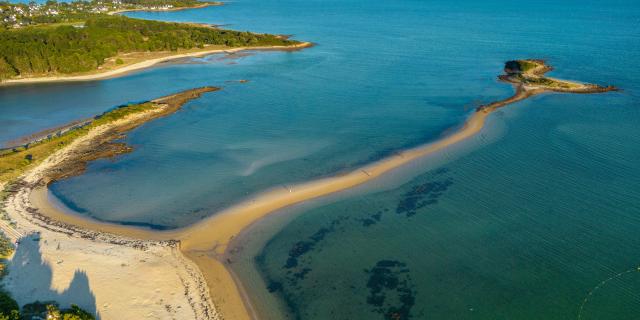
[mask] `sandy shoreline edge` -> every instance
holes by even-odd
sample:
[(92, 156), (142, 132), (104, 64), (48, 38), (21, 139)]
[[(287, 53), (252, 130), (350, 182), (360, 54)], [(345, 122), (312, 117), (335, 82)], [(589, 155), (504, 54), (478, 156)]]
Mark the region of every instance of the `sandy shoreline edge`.
[(229, 54), (244, 51), (293, 51), (311, 47), (315, 44), (308, 42), (303, 42), (289, 46), (263, 46), (247, 47), (206, 49), (199, 51), (187, 53), (182, 53), (143, 61), (112, 70), (84, 75), (70, 76), (55, 76), (39, 77), (15, 79), (11, 79), (0, 81), (0, 86), (6, 86), (28, 84), (66, 82), (77, 82), (98, 80), (112, 78), (125, 75), (133, 72), (138, 71), (152, 67), (158, 64), (184, 58), (201, 57), (214, 54), (225, 53)]
[[(12, 208), (15, 210), (25, 210), (31, 214), (41, 215), (52, 221), (89, 230), (131, 238), (152, 241), (178, 241), (181, 252), (198, 266), (206, 281), (212, 302), (227, 319), (253, 319), (258, 316), (253, 314), (250, 302), (243, 291), (241, 283), (237, 283), (225, 264), (224, 256), (229, 242), (244, 229), (264, 216), (283, 208), (308, 200), (328, 195), (360, 185), (383, 175), (416, 159), (433, 154), (473, 136), (482, 130), (489, 115), (499, 108), (544, 92), (568, 92), (581, 93), (602, 92), (614, 90), (596, 86), (570, 83), (575, 88), (568, 90), (514, 83), (516, 90), (514, 96), (478, 108), (465, 122), (460, 129), (434, 142), (406, 150), (353, 170), (348, 173), (320, 179), (292, 186), (289, 190), (276, 189), (262, 193), (248, 200), (221, 211), (195, 224), (184, 228), (167, 231), (156, 231), (134, 227), (96, 221), (92, 219), (67, 213), (56, 208), (49, 202), (46, 184), (42, 183), (47, 167), (55, 167), (55, 161), (48, 164), (44, 163), (33, 169), (23, 180), (29, 182), (21, 188), (22, 202), (28, 204), (26, 208)], [(58, 152), (56, 157), (64, 159), (74, 147), (70, 146)]]

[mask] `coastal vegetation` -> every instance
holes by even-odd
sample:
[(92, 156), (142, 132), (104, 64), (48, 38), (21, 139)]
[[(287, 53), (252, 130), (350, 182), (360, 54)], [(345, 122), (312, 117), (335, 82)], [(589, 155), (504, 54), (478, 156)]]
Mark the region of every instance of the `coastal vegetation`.
[(0, 320), (20, 320), (20, 309), (18, 303), (5, 291), (0, 289)]
[(225, 30), (199, 25), (161, 22), (128, 18), (123, 16), (98, 15), (89, 17), (81, 28), (70, 25), (63, 25), (48, 27), (30, 27), (0, 31), (0, 74), (0, 81), (16, 77), (44, 76), (88, 72), (97, 70), (108, 58), (127, 53), (141, 52), (176, 51), (180, 49), (202, 48), (213, 45), (224, 47), (267, 46), (285, 46), (298, 43), (275, 35)]
[(10, 240), (3, 234), (5, 233), (0, 232), (0, 276), (2, 276), (5, 269), (4, 268), (2, 264), (13, 252), (14, 248)]
[(529, 72), (535, 69), (540, 66), (544, 65), (544, 62), (541, 60), (513, 60), (505, 62), (505, 69), (507, 73), (524, 73)]
[(0, 320), (17, 320), (36, 319), (59, 320), (92, 320), (96, 319), (93, 315), (77, 306), (72, 304), (70, 308), (60, 309), (58, 304), (53, 301), (41, 302), (37, 301), (32, 303), (27, 304), (20, 308), (18, 304), (9, 294), (4, 291), (0, 290)]
[(527, 86), (532, 86), (541, 89), (562, 92), (587, 93), (612, 91), (617, 89), (612, 86), (603, 87), (591, 84), (585, 84), (543, 76), (548, 72), (554, 69), (546, 64), (544, 60), (532, 59), (526, 59), (524, 60), (513, 60), (505, 62), (505, 75), (501, 75), (499, 78), (504, 81)]
[(23, 173), (29, 168), (39, 163), (53, 153), (67, 145), (76, 139), (86, 134), (91, 126), (96, 124), (93, 121), (91, 125), (81, 127), (68, 131), (63, 134), (58, 134), (50, 135), (46, 138), (35, 143), (29, 143), (15, 148), (7, 149), (0, 151), (0, 182), (9, 182)]
[(554, 69), (546, 64), (544, 60), (534, 59), (527, 59), (525, 60), (513, 60), (505, 62), (504, 72), (506, 73), (497, 77), (501, 80), (514, 85), (516, 89), (515, 94), (511, 97), (485, 105), (479, 106), (475, 111), (487, 113), (494, 111), (496, 109), (541, 93), (548, 92), (581, 93), (600, 93), (619, 90), (613, 86), (603, 86), (556, 79), (550, 77), (546, 77), (545, 74)]

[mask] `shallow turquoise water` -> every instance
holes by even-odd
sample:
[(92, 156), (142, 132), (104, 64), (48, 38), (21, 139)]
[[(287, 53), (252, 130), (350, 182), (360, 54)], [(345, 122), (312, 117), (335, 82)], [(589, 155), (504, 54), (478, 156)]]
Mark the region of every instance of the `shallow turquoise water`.
[[(249, 287), (267, 287), (284, 300), (294, 319), (364, 319), (389, 318), (393, 310), (400, 310), (401, 319), (574, 319), (588, 292), (601, 282), (621, 272), (632, 271), (614, 279), (595, 292), (584, 308), (582, 319), (635, 319), (640, 313), (640, 281), (637, 231), (640, 226), (640, 164), (634, 158), (640, 151), (637, 130), (626, 121), (640, 116), (638, 109), (618, 108), (608, 111), (605, 124), (599, 111), (616, 97), (572, 97), (555, 95), (537, 98), (498, 115), (507, 126), (501, 138), (435, 170), (430, 171), (393, 190), (355, 197), (303, 212), (270, 240), (255, 259), (266, 283), (252, 282)], [(239, 269), (250, 277), (255, 271), (242, 265)], [(383, 267), (397, 261), (401, 266)]]
[[(53, 192), (70, 206), (102, 220), (147, 224), (161, 228), (186, 225), (262, 190), (338, 172), (397, 150), (435, 139), (448, 128), (459, 124), (475, 105), (509, 96), (511, 88), (494, 80), (505, 60), (516, 58), (547, 58), (557, 69), (552, 76), (621, 86), (624, 92), (599, 95), (545, 95), (511, 106), (492, 117), (502, 128), (490, 138), (477, 137), (471, 146), (427, 170), (420, 166), (407, 170), (405, 181), (365, 191), (297, 213), (293, 221), (280, 223), (280, 227), (249, 244), (237, 267), (260, 310), (280, 318), (277, 300), (291, 319), (364, 319), (391, 318), (394, 312), (403, 319), (576, 319), (583, 299), (599, 282), (638, 266), (640, 151), (640, 78), (634, 68), (640, 61), (640, 6), (632, 1), (580, 1), (517, 3), (505, 1), (443, 3), (432, 1), (244, 1), (206, 9), (166, 13), (130, 13), (143, 18), (228, 24), (232, 29), (291, 34), (297, 39), (317, 42), (317, 47), (294, 53), (265, 52), (230, 60), (214, 56), (184, 64), (170, 64), (117, 79), (80, 84), (24, 86), (0, 89), (0, 141), (5, 142), (33, 131), (91, 115), (123, 103), (143, 100), (200, 85), (221, 85), (225, 88), (188, 104), (183, 111), (139, 128), (126, 138), (137, 150), (116, 160), (94, 162), (85, 175), (53, 184)], [(604, 284), (583, 307), (582, 319), (633, 319), (640, 316), (640, 274), (630, 271)], [(226, 83), (238, 79), (250, 79), (248, 84)]]

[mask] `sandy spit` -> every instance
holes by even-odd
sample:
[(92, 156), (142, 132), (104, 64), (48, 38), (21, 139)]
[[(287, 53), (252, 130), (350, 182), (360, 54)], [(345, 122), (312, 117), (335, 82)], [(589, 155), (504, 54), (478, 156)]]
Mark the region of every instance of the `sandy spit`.
[[(184, 255), (198, 266), (204, 278), (212, 303), (226, 319), (253, 319), (258, 317), (253, 312), (250, 303), (242, 289), (242, 284), (235, 281), (227, 266), (228, 262), (224, 257), (229, 242), (244, 229), (265, 216), (285, 207), (354, 187), (381, 176), (403, 165), (422, 157), (436, 153), (450, 146), (472, 137), (482, 129), (488, 116), (499, 108), (543, 92), (554, 91), (548, 88), (516, 84), (516, 93), (512, 97), (480, 107), (471, 115), (460, 129), (434, 142), (404, 151), (356, 169), (348, 173), (320, 179), (292, 186), (287, 190), (280, 188), (265, 192), (243, 202), (217, 213), (198, 223), (181, 229), (166, 231), (154, 231), (128, 226), (98, 222), (89, 218), (77, 216), (57, 209), (50, 204), (47, 198), (47, 190), (42, 181), (47, 179), (46, 172), (71, 155), (79, 143), (91, 143), (91, 135), (101, 135), (98, 129), (55, 154), (25, 176), (17, 194), (11, 197), (8, 206), (11, 210), (12, 216), (17, 215), (39, 219), (49, 226), (59, 224), (81, 230), (91, 230), (98, 238), (107, 236), (122, 237), (130, 239), (142, 239), (156, 243), (179, 243), (179, 249)], [(587, 93), (586, 87), (579, 87), (576, 92)], [(604, 92), (599, 88), (589, 88), (594, 92)], [(129, 285), (122, 290), (128, 290)]]
[[(17, 207), (14, 200), (7, 205), (15, 212), (29, 215), (41, 217), (45, 224), (56, 222), (68, 226), (75, 226), (83, 230), (91, 230), (101, 235), (116, 235), (133, 239), (144, 239), (148, 241), (179, 241), (181, 252), (198, 266), (205, 279), (212, 303), (217, 307), (226, 319), (252, 319), (256, 317), (242, 289), (227, 269), (226, 261), (222, 258), (229, 242), (245, 228), (262, 217), (279, 209), (307, 200), (327, 195), (359, 185), (382, 175), (417, 158), (431, 154), (474, 135), (481, 130), (489, 112), (474, 112), (461, 130), (434, 143), (406, 151), (355, 170), (347, 174), (318, 180), (293, 186), (288, 190), (279, 189), (264, 193), (250, 200), (218, 213), (193, 226), (170, 231), (156, 231), (121, 225), (99, 222), (89, 218), (68, 213), (53, 206), (48, 198), (48, 189), (41, 183), (47, 170), (53, 167), (73, 150), (74, 146), (69, 146), (35, 169), (25, 177), (24, 181), (31, 184), (23, 186), (17, 197), (25, 204)], [(73, 143), (86, 143), (91, 141), (91, 136)], [(91, 135), (98, 135), (101, 133), (97, 130)]]

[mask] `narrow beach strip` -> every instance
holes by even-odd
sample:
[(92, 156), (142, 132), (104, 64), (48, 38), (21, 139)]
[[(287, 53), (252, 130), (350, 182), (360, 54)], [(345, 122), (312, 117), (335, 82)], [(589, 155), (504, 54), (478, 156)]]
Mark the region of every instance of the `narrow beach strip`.
[(194, 52), (173, 54), (162, 57), (150, 59), (128, 65), (111, 70), (105, 71), (98, 71), (83, 75), (64, 76), (64, 75), (57, 76), (35, 77), (15, 79), (8, 79), (0, 82), (0, 86), (26, 84), (65, 82), (75, 82), (99, 80), (117, 77), (152, 67), (158, 64), (184, 58), (191, 58), (223, 53), (229, 54), (244, 51), (293, 51), (311, 47), (314, 45), (310, 42), (304, 42), (288, 46), (266, 46), (244, 47), (221, 48), (217, 45), (215, 49), (209, 49), (205, 48)]

